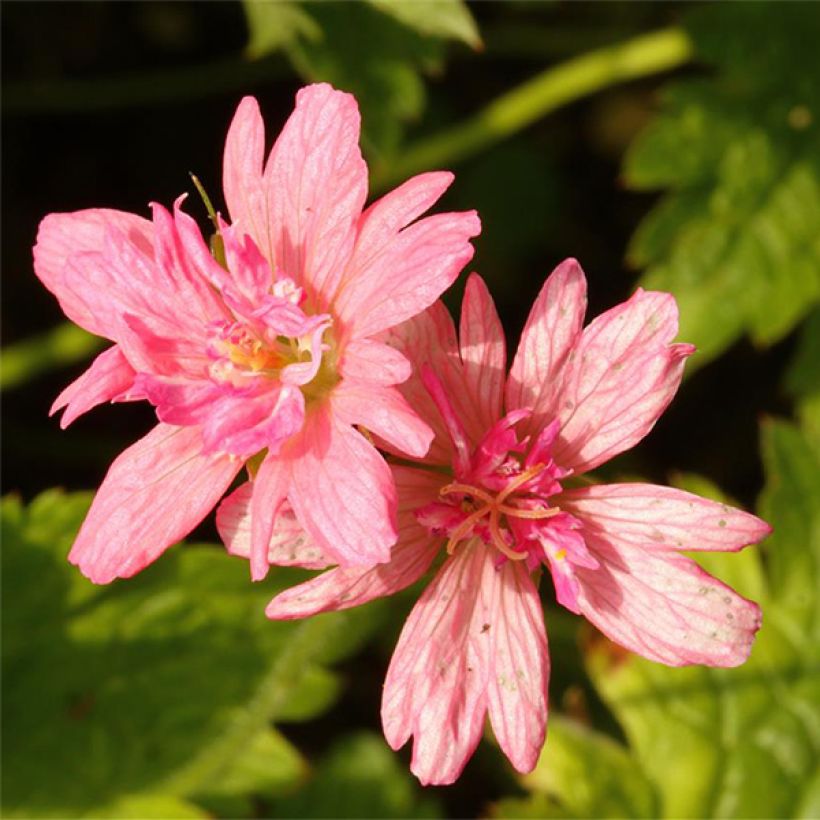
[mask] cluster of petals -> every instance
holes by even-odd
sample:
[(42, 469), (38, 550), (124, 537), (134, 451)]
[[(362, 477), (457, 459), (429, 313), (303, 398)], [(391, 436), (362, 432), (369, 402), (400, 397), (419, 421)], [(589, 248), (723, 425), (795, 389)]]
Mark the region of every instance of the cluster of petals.
[(251, 521), (250, 568), (255, 579), (265, 576), (275, 520), (284, 528), (295, 522), (336, 564), (354, 566), (386, 561), (397, 538), (397, 500), (393, 478), (384, 458), (356, 426), (363, 426), (409, 457), (424, 456), (434, 434), (395, 387), (412, 373), (409, 359), (377, 337), (433, 304), (473, 255), (470, 239), (481, 229), (475, 212), (423, 215), (449, 186), (453, 176), (443, 172), (418, 175), (366, 208), (367, 170), (359, 149), (359, 111), (353, 97), (320, 83), (300, 90), (292, 113), (266, 159), (264, 127), (256, 100), (245, 97), (234, 116), (225, 147), (223, 188), (231, 223), (221, 219), (211, 247), (178, 199), (172, 212), (155, 203), (152, 220), (103, 208), (47, 216), (41, 223), (34, 252), (35, 271), (74, 323), (114, 342), (55, 402), (53, 412), (64, 407), (63, 426), (101, 402), (146, 399), (155, 407), (159, 425), (116, 458), (101, 486), (69, 556), (92, 581), (103, 583), (134, 574), (191, 531), (219, 501), (246, 464), (250, 479), (221, 503), (219, 519)]
[[(680, 490), (643, 483), (593, 484), (583, 476), (640, 441), (652, 428), (676, 392), (691, 345), (677, 344), (677, 306), (669, 294), (641, 291), (584, 326), (587, 281), (577, 262), (567, 259), (548, 278), (531, 311), (508, 376), (504, 336), (492, 300), (478, 275), (469, 277), (458, 332), (441, 302), (386, 335), (387, 342), (414, 363), (414, 374), (400, 389), (436, 434), (427, 455), (392, 465), (399, 496), (399, 539), (389, 563), (368, 567), (335, 567), (279, 595), (267, 606), (269, 618), (290, 619), (357, 605), (398, 591), (420, 580), (440, 555), (444, 558), (404, 625), (386, 676), (381, 717), (388, 742), (396, 750), (413, 737), (412, 771), (427, 785), (454, 782), (479, 742), (487, 715), (501, 749), (520, 772), (534, 767), (545, 737), (549, 667), (547, 636), (537, 586), (542, 566), (549, 569), (558, 603), (585, 617), (614, 642), (652, 660), (671, 665), (734, 666), (745, 661), (760, 623), (759, 608), (702, 570), (684, 551), (737, 550), (764, 537), (771, 528), (753, 515)], [(271, 542), (271, 559), (316, 568), (335, 564), (308, 535), (285, 527)], [(236, 553), (248, 552), (249, 522), (236, 519), (227, 535)]]

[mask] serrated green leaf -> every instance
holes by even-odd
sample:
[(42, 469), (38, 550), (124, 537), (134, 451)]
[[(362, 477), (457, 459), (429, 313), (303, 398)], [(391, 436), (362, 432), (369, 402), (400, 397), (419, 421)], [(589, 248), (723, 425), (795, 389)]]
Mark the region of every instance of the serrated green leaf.
[[(4, 813), (17, 816), (74, 816), (111, 811), (124, 800), (186, 799), (205, 790), (226, 795), (240, 787), (252, 793), (277, 792), (298, 782), (305, 773), (281, 738), (266, 733), (270, 720), (295, 714), (302, 720), (329, 705), (327, 660), (354, 650), (378, 623), (378, 610), (325, 616), (298, 623), (268, 622), (263, 607), (274, 592), (297, 576), (280, 570), (270, 582), (251, 585), (245, 563), (228, 557), (222, 548), (203, 546), (176, 547), (137, 577), (104, 587), (91, 585), (64, 559), (90, 497), (49, 491), (25, 508), (14, 498), (3, 500), (4, 673), (3, 736), (6, 753), (2, 772)], [(300, 688), (318, 675), (323, 681), (307, 699)], [(256, 757), (264, 751), (275, 767), (267, 770)]]
[(280, 817), (324, 818), (355, 818), (368, 817), (391, 818), (431, 818), (441, 816), (441, 810), (435, 797), (424, 795), (415, 780), (381, 737), (370, 733), (363, 732), (345, 736), (336, 742), (319, 764), (310, 785), (291, 798), (272, 802), (273, 816)]
[[(612, 651), (603, 643), (589, 653), (588, 666), (597, 689), (622, 724), (633, 754), (661, 796), (660, 817), (804, 817), (817, 803), (817, 761), (820, 757), (820, 605), (816, 594), (820, 580), (820, 481), (818, 461), (798, 429), (785, 422), (769, 422), (763, 429), (763, 451), (768, 481), (761, 503), (761, 514), (773, 524), (775, 534), (764, 544), (770, 579), (766, 589), (758, 552), (747, 550), (757, 566), (753, 571), (731, 577), (743, 594), (755, 594), (762, 606), (765, 619), (749, 661), (739, 669), (670, 668)], [(742, 556), (714, 554), (708, 557), (709, 570), (721, 577)]]
[(367, 0), (371, 5), (424, 35), (458, 40), (473, 48), (481, 47), (481, 38), (475, 21), (466, 3), (462, 0)]
[(700, 57), (717, 65), (715, 78), (679, 81), (666, 90), (662, 111), (627, 154), (624, 172), (628, 184), (639, 189), (671, 188), (637, 231), (628, 250), (632, 263), (647, 268), (642, 285), (673, 292), (681, 306), (681, 338), (699, 346), (695, 367), (714, 357), (746, 331), (760, 345), (769, 345), (789, 332), (820, 299), (820, 79), (810, 51), (795, 45), (820, 39), (820, 18), (798, 4), (779, 8), (775, 15), (770, 4), (715, 4), (690, 14), (688, 25)]
[(536, 792), (541, 792), (555, 799), (563, 810), (576, 817), (657, 817), (657, 799), (653, 788), (627, 749), (606, 736), (569, 719), (552, 714), (549, 725), (549, 737), (534, 771), (522, 778), (523, 785)]

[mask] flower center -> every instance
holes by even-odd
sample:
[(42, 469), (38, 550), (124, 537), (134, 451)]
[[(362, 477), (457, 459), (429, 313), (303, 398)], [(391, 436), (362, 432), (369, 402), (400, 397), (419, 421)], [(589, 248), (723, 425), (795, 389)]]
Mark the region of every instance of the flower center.
[(450, 534), (446, 547), (448, 554), (452, 554), (459, 542), (466, 537), (486, 518), (490, 541), (501, 553), (512, 560), (525, 560), (529, 554), (525, 551), (519, 551), (512, 548), (506, 534), (509, 530), (502, 529), (502, 517), (532, 521), (548, 519), (560, 513), (560, 508), (546, 507), (542, 499), (536, 497), (522, 498), (530, 506), (518, 506), (513, 495), (521, 487), (539, 476), (547, 468), (543, 463), (529, 467), (521, 472), (500, 491), (494, 495), (479, 487), (461, 482), (455, 482), (445, 485), (439, 492), (440, 497), (453, 496), (462, 496), (461, 510), (468, 514)]

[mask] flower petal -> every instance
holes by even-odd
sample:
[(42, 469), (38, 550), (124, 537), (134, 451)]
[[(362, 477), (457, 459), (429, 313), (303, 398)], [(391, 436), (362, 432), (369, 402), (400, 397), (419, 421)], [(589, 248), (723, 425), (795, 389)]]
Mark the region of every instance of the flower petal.
[(77, 379), (65, 388), (58, 396), (51, 407), (49, 415), (53, 415), (65, 406), (66, 409), (60, 421), (60, 426), (63, 430), (78, 417), (99, 404), (119, 398), (133, 385), (136, 374), (123, 355), (119, 347), (115, 345), (97, 356), (91, 366)]
[(78, 298), (73, 289), (66, 288), (64, 278), (66, 263), (74, 254), (92, 251), (102, 251), (107, 230), (114, 226), (144, 253), (151, 255), (153, 250), (152, 224), (144, 218), (128, 213), (107, 209), (90, 209), (69, 213), (54, 213), (45, 217), (40, 224), (33, 252), (35, 273), (43, 283), (57, 298), (65, 314), (74, 322), (94, 334), (110, 338), (112, 323), (106, 313), (111, 307), (103, 306), (103, 312), (92, 311), (84, 300)]
[(670, 294), (638, 290), (631, 299), (597, 317), (583, 332), (566, 365), (556, 412), (561, 426), (554, 453), (555, 462), (580, 474), (590, 470), (636, 444), (650, 431), (677, 391), (683, 372), (684, 361), (695, 349), (690, 345), (670, 344), (677, 333), (677, 305)]
[(94, 583), (107, 583), (118, 577), (130, 577), (152, 562), (166, 549), (189, 533), (214, 506), (241, 468), (241, 462), (224, 455), (203, 456), (200, 430), (194, 427), (176, 427), (160, 424), (142, 439), (123, 452), (113, 463), (97, 493), (68, 558)]
[(411, 769), (423, 784), (444, 785), (456, 780), (480, 740), (487, 706), (487, 685), (493, 669), (491, 629), (484, 629), (484, 624), (494, 621), (497, 613), (492, 609), (494, 555), (479, 539), (474, 539), (464, 544), (448, 559), (419, 599), (404, 626), (387, 672), (382, 701), (382, 722), (386, 738), (392, 749), (398, 749), (413, 735), (414, 739)]
[[(279, 509), (267, 551), (267, 560), (269, 564), (283, 566), (294, 566), (310, 569), (325, 569), (330, 562), (299, 524), (289, 504), (285, 501)], [(249, 560), (251, 552), (251, 518), (250, 503), (253, 490), (252, 483), (248, 480), (222, 501), (217, 509), (216, 520), (217, 528), (228, 553)]]
[(463, 363), (464, 378), (474, 403), (473, 414), (478, 416), (482, 427), (488, 430), (501, 417), (506, 365), (506, 349), (504, 333), (494, 303), (485, 283), (481, 277), (473, 272), (468, 279), (462, 304), (459, 333), (461, 358)]
[(358, 146), (360, 119), (357, 103), (352, 95), (338, 91), (326, 84), (315, 84), (302, 89), (297, 93), (295, 110), (286, 123), (271, 152), (264, 171), (266, 206), (265, 234), (253, 237), (274, 270), (279, 269), (305, 287), (320, 312), (325, 311), (333, 298), (353, 249), (357, 226), (367, 194), (367, 169)]
[(351, 427), (333, 418), (328, 407), (318, 406), (307, 415), (303, 432), (288, 453), (291, 465), (290, 502), (300, 523), (326, 554), (344, 566), (358, 566), (386, 562), (390, 556), (390, 549), (396, 540), (396, 497), (395, 486), (387, 464), (374, 447), (359, 433)]
[(423, 457), (428, 451), (434, 435), (433, 430), (423, 422), (396, 388), (346, 381), (340, 383), (332, 394), (332, 406), (341, 421), (351, 425), (360, 425), (386, 442), (389, 450), (419, 458)]
[(225, 199), (231, 219), (246, 234), (250, 235), (261, 249), (269, 250), (268, 228), (266, 211), (265, 188), (263, 184), (263, 167), (265, 140), (264, 125), (257, 101), (254, 97), (246, 96), (240, 102), (229, 129), (224, 150), (223, 169), (223, 186)]
[(399, 496), (398, 527), (398, 541), (391, 553), (390, 562), (370, 568), (336, 568), (322, 574), (311, 580), (280, 593), (268, 605), (266, 615), (273, 619), (297, 619), (326, 611), (345, 609), (366, 603), (376, 598), (394, 594), (414, 583), (426, 572), (442, 544), (442, 539), (434, 538), (416, 521), (415, 510), (437, 498), (441, 477), (428, 471), (403, 467), (392, 467)]
[(658, 551), (650, 546), (642, 548), (585, 530), (584, 534), (588, 548), (601, 565), (596, 569), (575, 568), (579, 585), (578, 603), (583, 614), (611, 640), (651, 660), (674, 666), (697, 664), (725, 667), (737, 666), (746, 660), (761, 619), (759, 607), (711, 576), (689, 558), (671, 551)]
[(545, 427), (554, 419), (557, 413), (561, 372), (582, 330), (587, 301), (585, 275), (576, 259), (567, 259), (555, 268), (544, 284), (528, 316), (510, 372), (506, 389), (506, 409), (530, 408), (533, 412), (532, 418), (521, 426), (529, 432), (536, 432)]
[(370, 336), (403, 322), (431, 306), (453, 282), (473, 255), (474, 250), (469, 240), (480, 232), (480, 222), (476, 212), (436, 214), (417, 221), (397, 234), (381, 252), (364, 265), (357, 265), (351, 274), (347, 275), (345, 285), (336, 302), (336, 310), (353, 338)]
[(252, 494), (250, 506), (251, 528), (250, 565), (252, 581), (263, 580), (267, 575), (269, 564), (269, 547), (273, 535), (275, 523), (287, 493), (289, 477), (288, 464), (275, 455), (270, 453), (263, 460), (252, 481)]
[(404, 382), (412, 375), (412, 366), (406, 357), (396, 349), (372, 339), (359, 339), (351, 341), (346, 347), (340, 366), (340, 373), (344, 378), (356, 381), (382, 385), (392, 385)]
[(492, 672), (488, 684), (488, 711), (493, 730), (501, 748), (518, 771), (524, 773), (533, 770), (543, 746), (546, 732), (549, 658), (543, 612), (537, 590), (525, 566), (518, 562), (507, 561), (492, 575), (486, 572), (484, 583), (493, 584), (492, 611), (495, 615), (494, 620), (488, 621), (493, 638), (492, 653)]
[(755, 516), (722, 503), (669, 487), (640, 483), (627, 483), (590, 486), (566, 491), (554, 500), (560, 507), (583, 521), (586, 529), (598, 532), (608, 539), (656, 550), (717, 551), (736, 551), (765, 537), (771, 532), (771, 526)]

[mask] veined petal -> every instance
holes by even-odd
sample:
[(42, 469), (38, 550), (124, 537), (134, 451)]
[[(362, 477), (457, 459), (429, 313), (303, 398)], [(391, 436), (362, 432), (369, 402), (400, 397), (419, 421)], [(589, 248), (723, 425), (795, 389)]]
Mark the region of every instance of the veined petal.
[(341, 421), (351, 425), (360, 425), (386, 442), (391, 450), (418, 458), (423, 457), (428, 451), (434, 434), (432, 429), (421, 419), (395, 387), (358, 383), (345, 380), (338, 385), (332, 395), (333, 410)]
[(333, 299), (353, 249), (357, 226), (367, 194), (367, 169), (359, 148), (360, 116), (355, 98), (326, 84), (315, 84), (302, 89), (296, 95), (296, 106), (272, 149), (264, 171), (266, 218), (263, 228), (266, 234), (253, 237), (273, 268), (278, 268), (305, 287), (320, 311), (325, 311)]
[(189, 533), (214, 506), (241, 468), (242, 462), (224, 455), (203, 455), (200, 429), (193, 427), (174, 427), (160, 423), (149, 434), (126, 450), (114, 461), (97, 493), (68, 557), (93, 583), (107, 583), (118, 577), (130, 577), (152, 562), (166, 549)]
[(425, 786), (454, 783), (480, 740), (487, 707), (487, 688), (493, 669), (491, 626), (498, 614), (493, 609), (491, 573), (495, 573), (494, 555), (479, 539), (473, 539), (463, 545), (448, 559), (419, 599), (404, 626), (387, 672), (382, 703), (382, 721), (386, 739), (393, 749), (399, 749), (412, 735), (414, 739), (411, 769)]
[(398, 540), (391, 553), (390, 561), (371, 568), (336, 568), (324, 573), (309, 581), (284, 591), (275, 597), (267, 607), (266, 613), (269, 618), (281, 620), (302, 618), (321, 612), (344, 609), (364, 604), (376, 598), (393, 594), (414, 583), (426, 572), (441, 546), (442, 539), (434, 538), (416, 521), (415, 510), (437, 498), (441, 477), (425, 470), (402, 467), (392, 467), (399, 497), (398, 526)]
[(351, 338), (367, 337), (388, 329), (414, 316), (433, 304), (452, 283), (473, 255), (474, 250), (469, 240), (480, 232), (480, 222), (476, 213), (472, 212), (438, 214), (424, 218), (402, 230), (384, 250), (365, 265), (357, 266), (354, 273), (348, 276), (336, 302), (336, 310), (349, 331)]
[(358, 339), (352, 341), (346, 346), (340, 366), (340, 374), (345, 378), (355, 381), (383, 385), (392, 385), (405, 382), (412, 375), (412, 366), (406, 357), (394, 348), (372, 339)]
[(560, 507), (583, 521), (585, 529), (598, 532), (608, 539), (652, 550), (718, 551), (735, 551), (759, 541), (772, 531), (768, 524), (750, 513), (670, 487), (639, 483), (588, 486), (566, 491), (555, 501)]
[(576, 568), (575, 573), (579, 583), (578, 603), (582, 613), (611, 640), (651, 660), (674, 666), (697, 664), (724, 667), (738, 666), (747, 659), (761, 620), (759, 607), (707, 573), (689, 558), (674, 552), (637, 547), (625, 541), (621, 542), (585, 530), (584, 534), (588, 548), (601, 565), (596, 569)]
[(468, 279), (463, 301), (460, 322), (460, 352), (464, 370), (464, 378), (474, 402), (474, 413), (480, 417), (480, 423), (485, 429), (489, 428), (501, 417), (506, 365), (506, 348), (503, 330), (494, 303), (482, 278), (472, 273)]
[(267, 574), (269, 564), (268, 560), (270, 543), (273, 535), (275, 523), (288, 490), (289, 476), (288, 464), (276, 455), (269, 453), (263, 460), (252, 481), (252, 496), (250, 505), (251, 525), (250, 567), (252, 581), (263, 580)]
[[(267, 551), (267, 562), (272, 565), (301, 567), (308, 569), (325, 569), (330, 562), (317, 545), (307, 534), (296, 519), (291, 507), (287, 502), (283, 502), (277, 514)], [(244, 483), (222, 501), (218, 507), (216, 517), (217, 528), (228, 552), (233, 555), (247, 559), (251, 557), (251, 513), (250, 506), (253, 487), (249, 481)]]
[(291, 466), (291, 480), (288, 498), (300, 523), (326, 554), (345, 566), (371, 565), (389, 560), (390, 549), (396, 540), (396, 491), (388, 466), (374, 447), (357, 431), (333, 417), (328, 407), (318, 406), (307, 416), (302, 434), (288, 453)]
[(567, 259), (558, 266), (546, 280), (529, 314), (509, 375), (506, 388), (506, 409), (528, 408), (534, 411), (531, 419), (521, 426), (530, 432), (535, 432), (547, 426), (557, 415), (562, 370), (581, 333), (586, 309), (586, 278), (576, 259)]
[(263, 172), (265, 130), (258, 104), (255, 98), (246, 95), (240, 102), (229, 129), (225, 145), (223, 165), (223, 186), (225, 199), (231, 219), (245, 233), (250, 235), (259, 247), (269, 251), (270, 245), (268, 230)]
[(77, 379), (64, 389), (53, 403), (49, 414), (52, 415), (64, 407), (66, 409), (60, 421), (60, 427), (64, 429), (79, 416), (101, 403), (119, 398), (133, 385), (136, 374), (123, 355), (119, 347), (115, 345), (97, 356), (91, 366)]
[(669, 294), (639, 290), (631, 299), (597, 317), (583, 332), (565, 367), (557, 409), (560, 431), (554, 454), (557, 463), (580, 474), (590, 470), (636, 444), (650, 431), (673, 397), (681, 380), (685, 360), (695, 349), (690, 345), (670, 343), (677, 333), (677, 308), (674, 298)]
[(501, 748), (517, 770), (525, 774), (533, 769), (543, 746), (546, 732), (549, 667), (549, 658), (543, 612), (538, 593), (526, 567), (521, 562), (507, 561), (493, 575), (485, 571), (483, 583), (493, 585), (492, 611), (496, 614), (488, 631), (492, 632), (492, 671), (488, 683), (488, 711), (493, 730)]
[(110, 315), (114, 308), (113, 304), (106, 303), (103, 297), (92, 311), (86, 302), (78, 297), (73, 289), (66, 287), (64, 278), (66, 263), (75, 254), (103, 250), (106, 232), (114, 226), (143, 252), (150, 255), (153, 247), (153, 226), (148, 220), (132, 214), (108, 209), (89, 209), (70, 213), (56, 213), (46, 216), (40, 224), (33, 252), (35, 273), (47, 288), (55, 295), (68, 318), (92, 333), (114, 339), (111, 333), (114, 326)]

